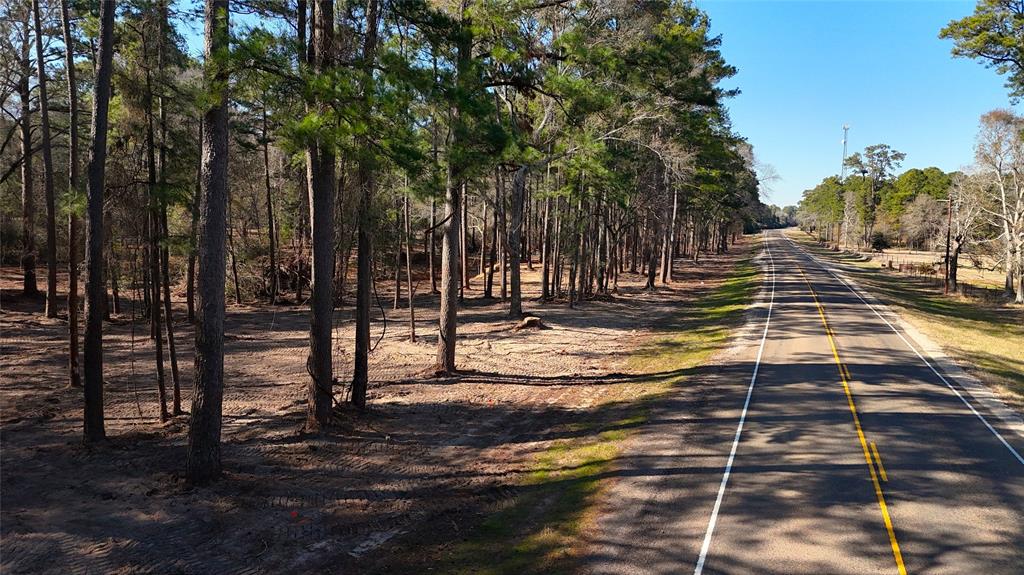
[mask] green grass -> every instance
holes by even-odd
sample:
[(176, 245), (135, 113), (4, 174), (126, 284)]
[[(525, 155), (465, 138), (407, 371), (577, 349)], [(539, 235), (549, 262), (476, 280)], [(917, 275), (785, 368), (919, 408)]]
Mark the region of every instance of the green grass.
[(742, 320), (742, 313), (749, 304), (758, 286), (759, 270), (747, 259), (741, 261), (727, 280), (698, 299), (692, 307), (680, 314), (661, 329), (664, 333), (656, 339), (641, 346), (630, 358), (630, 367), (648, 372), (663, 372), (686, 369), (703, 363), (727, 340), (731, 332)]
[(817, 255), (857, 266), (861, 271), (857, 272), (856, 279), (858, 283), (895, 308), (902, 317), (942, 347), (950, 356), (972, 367), (972, 373), (1002, 393), (1003, 397), (1019, 409), (1024, 406), (1024, 308), (1012, 304), (971, 299), (956, 295), (945, 296), (933, 281), (886, 271), (847, 254), (832, 252), (821, 248), (807, 236), (801, 233), (790, 236)]
[(595, 504), (626, 439), (635, 428), (647, 420), (649, 402), (684, 380), (689, 370), (705, 363), (727, 340), (733, 328), (742, 322), (743, 314), (759, 285), (759, 272), (748, 258), (740, 262), (726, 281), (710, 289), (688, 304), (631, 357), (630, 366), (651, 374), (645, 395), (628, 402), (606, 403), (595, 408), (586, 423), (574, 426), (574, 438), (557, 441), (536, 458), (520, 495), (487, 518), (471, 537), (451, 548), (438, 569), (445, 573), (486, 575), (555, 574), (576, 572), (580, 543)]
[[(445, 573), (492, 575), (539, 573), (554, 574), (573, 572), (575, 564), (574, 546), (586, 520), (588, 506), (592, 501), (628, 433), (627, 429), (611, 429), (595, 433), (587, 433), (581, 438), (561, 441), (550, 447), (535, 460), (534, 468), (520, 494), (509, 505), (493, 514), (482, 523), (470, 539), (459, 544), (446, 559)], [(641, 422), (643, 417), (638, 415), (612, 422), (611, 427), (628, 428)]]

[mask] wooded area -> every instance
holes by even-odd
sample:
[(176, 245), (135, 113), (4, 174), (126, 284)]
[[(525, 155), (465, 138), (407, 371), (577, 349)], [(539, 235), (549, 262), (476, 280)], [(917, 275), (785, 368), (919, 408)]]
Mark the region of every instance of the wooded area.
[[(69, 385), (84, 385), (84, 437), (89, 442), (104, 439), (104, 322), (145, 320), (152, 341), (160, 421), (190, 414), (187, 476), (198, 483), (219, 477), (225, 304), (308, 305), (310, 319), (306, 430), (317, 431), (344, 417), (341, 402), (367, 408), (368, 357), (387, 328), (382, 291), (393, 295), (392, 308), (408, 308), (409, 338), (416, 340), (415, 307), (424, 295), (440, 302), (433, 376), (457, 373), (459, 309), (469, 297), (500, 298), (510, 319), (522, 318), (532, 305), (523, 297), (522, 270), (540, 269), (540, 299), (575, 306), (616, 293), (623, 273), (644, 274), (648, 289), (673, 281), (673, 259), (725, 252), (740, 234), (774, 218), (760, 201), (752, 148), (732, 131), (722, 101), (732, 93), (719, 85), (736, 71), (723, 60), (704, 13), (684, 2), (435, 3), (412, 0), (349, 2), (206, 2), (201, 13), (186, 2), (25, 2), (5, 1), (0, 19), (4, 46), (3, 140), (4, 258), (20, 260), (25, 296), (38, 293), (37, 262), (46, 263), (46, 317), (68, 312)], [(184, 317), (195, 325), (193, 386), (180, 381), (184, 341), (176, 337), (176, 298), (184, 291)], [(339, 379), (334, 313), (354, 305), (355, 349)], [(78, 360), (77, 276), (85, 275), (84, 353)], [(57, 302), (58, 264), (69, 269), (68, 302)], [(204, 28), (202, 56), (187, 51), (200, 22)], [(79, 175), (81, 140), (89, 147), (85, 181)], [(38, 239), (37, 220), (45, 220), (45, 237)], [(36, 209), (40, 186), (46, 210)]]

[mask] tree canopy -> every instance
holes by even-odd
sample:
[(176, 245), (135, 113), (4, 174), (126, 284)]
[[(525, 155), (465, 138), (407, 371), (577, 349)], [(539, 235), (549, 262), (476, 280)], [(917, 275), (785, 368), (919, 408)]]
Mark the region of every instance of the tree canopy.
[(987, 66), (995, 69), (998, 74), (1007, 76), (1006, 85), (1012, 98), (1017, 101), (1024, 96), (1024, 3), (1019, 0), (979, 0), (973, 14), (959, 20), (951, 21), (940, 33), (940, 38), (953, 40), (953, 56), (982, 60)]

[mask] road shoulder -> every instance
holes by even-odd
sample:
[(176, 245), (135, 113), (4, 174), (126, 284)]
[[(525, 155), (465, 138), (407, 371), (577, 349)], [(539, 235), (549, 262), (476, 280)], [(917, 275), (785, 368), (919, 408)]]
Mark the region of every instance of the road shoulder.
[(763, 249), (755, 260), (761, 271), (762, 280), (758, 292), (744, 312), (742, 324), (733, 331), (730, 341), (682, 384), (674, 386), (650, 405), (647, 423), (626, 441), (614, 468), (613, 479), (606, 488), (584, 535), (585, 549), (582, 572), (596, 574), (674, 573), (691, 571), (697, 560), (740, 415), (768, 315), (770, 296), (769, 256)]

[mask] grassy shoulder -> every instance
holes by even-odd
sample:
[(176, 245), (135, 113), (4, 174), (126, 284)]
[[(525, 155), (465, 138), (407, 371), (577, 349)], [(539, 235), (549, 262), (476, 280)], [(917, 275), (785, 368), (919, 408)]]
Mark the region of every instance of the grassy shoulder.
[(892, 306), (901, 317), (942, 347), (944, 351), (997, 392), (1018, 411), (1024, 411), (1024, 308), (1008, 303), (991, 302), (954, 295), (945, 296), (930, 280), (890, 272), (857, 256), (847, 253), (830, 251), (819, 246), (811, 237), (796, 229), (790, 229), (786, 234), (817, 255), (856, 266), (863, 271), (856, 276), (858, 283)]
[(628, 402), (611, 402), (596, 406), (587, 423), (574, 429), (573, 438), (557, 441), (537, 457), (520, 495), (486, 519), (471, 537), (450, 549), (439, 570), (446, 573), (499, 575), (540, 573), (547, 574), (570, 573), (577, 569), (582, 534), (593, 517), (595, 505), (629, 434), (647, 420), (649, 402), (683, 381), (691, 370), (706, 363), (713, 354), (724, 346), (735, 327), (742, 323), (744, 312), (752, 300), (760, 282), (760, 273), (751, 260), (757, 246), (748, 244), (746, 253), (724, 281), (700, 294), (693, 302), (688, 302), (670, 322), (638, 349), (630, 359), (630, 366), (651, 375), (645, 394)]

